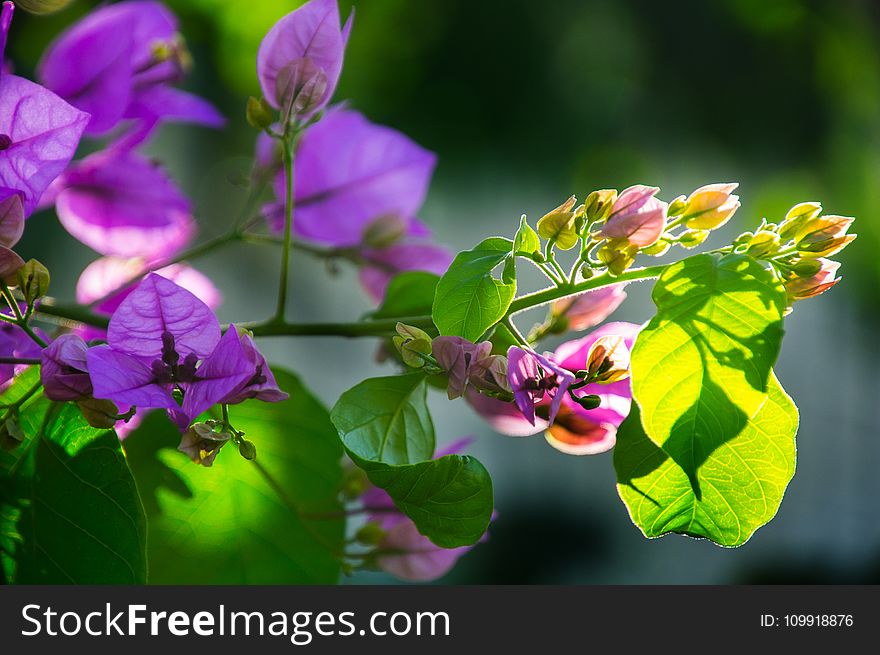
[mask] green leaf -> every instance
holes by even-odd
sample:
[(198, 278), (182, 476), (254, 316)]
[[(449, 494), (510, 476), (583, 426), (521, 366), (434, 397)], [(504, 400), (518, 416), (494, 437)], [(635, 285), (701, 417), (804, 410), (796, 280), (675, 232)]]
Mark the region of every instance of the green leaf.
[[(58, 404), (36, 397), (22, 406), (19, 421), (27, 440), (13, 452), (5, 454), (0, 463), (0, 546), (4, 552), (2, 560), (5, 579), (20, 584), (143, 584), (146, 577), (146, 528), (144, 514), (135, 485), (115, 432), (91, 428), (74, 403)], [(38, 375), (35, 367), (21, 376), (3, 398), (3, 403), (19, 397)]]
[(521, 222), (514, 239), (513, 248), (514, 254), (522, 254), (529, 255), (537, 253), (541, 254), (541, 243), (540, 238), (536, 231), (528, 224), (526, 216), (524, 214), (521, 218)]
[(504, 316), (516, 293), (516, 283), (510, 268), (506, 268), (503, 280), (496, 279), (492, 274), (494, 269), (512, 257), (512, 242), (506, 239), (495, 237), (485, 240), (473, 249), (459, 253), (438, 283), (432, 311), (433, 319), (441, 334), (460, 336), (475, 342)]
[(795, 470), (795, 436), (798, 425), (797, 408), (775, 379), (771, 377), (766, 401), (732, 438), (710, 432), (691, 449), (678, 442), (669, 441), (661, 449), (645, 435), (637, 415), (630, 416), (620, 429), (614, 453), (614, 463), (618, 479), (618, 491), (633, 521), (647, 537), (654, 538), (672, 532), (707, 538), (723, 546), (737, 546), (746, 542), (757, 529), (771, 520), (776, 513)]
[(410, 464), (432, 459), (435, 448), (435, 435), (434, 428), (427, 406), (427, 389), (424, 375), (420, 373), (367, 379), (344, 393), (333, 408), (330, 417), (338, 432), (346, 449), (360, 460), (380, 462), (387, 464)]
[(389, 284), (382, 305), (371, 316), (376, 319), (383, 319), (427, 315), (431, 314), (435, 294), (435, 290), (440, 277), (432, 273), (421, 271), (406, 271), (395, 276)]
[(438, 546), (452, 548), (476, 543), (486, 530), (493, 510), (493, 490), (490, 476), (480, 462), (469, 456), (449, 455), (432, 461), (435, 445), (434, 427), (427, 409), (425, 377), (419, 373), (399, 376), (368, 379), (343, 394), (331, 412), (331, 418), (349, 455), (356, 464), (365, 471), (373, 484), (387, 491), (398, 508), (413, 520), (418, 530)]
[[(291, 395), (284, 403), (247, 402), (230, 407), (230, 421), (256, 445), (256, 461), (243, 459), (234, 444), (222, 448), (211, 468), (199, 467), (175, 449), (181, 436), (163, 414), (151, 414), (141, 427), (126, 439), (125, 445), (148, 512), (150, 581), (154, 583), (198, 584), (325, 584), (337, 582), (340, 570), (336, 555), (343, 549), (345, 525), (337, 495), (342, 481), (342, 450), (326, 409), (293, 374), (272, 366), (279, 386)], [(273, 482), (260, 474), (264, 468)]]
[(671, 441), (674, 450), (697, 451), (701, 440), (734, 438), (766, 400), (768, 380), (781, 345), (783, 312), (787, 303), (784, 289), (775, 276), (756, 261), (744, 255), (720, 255), (704, 254), (683, 260), (667, 268), (656, 284), (652, 295), (659, 311), (638, 337), (632, 353), (632, 389), (642, 413), (642, 423), (649, 438), (660, 447)]

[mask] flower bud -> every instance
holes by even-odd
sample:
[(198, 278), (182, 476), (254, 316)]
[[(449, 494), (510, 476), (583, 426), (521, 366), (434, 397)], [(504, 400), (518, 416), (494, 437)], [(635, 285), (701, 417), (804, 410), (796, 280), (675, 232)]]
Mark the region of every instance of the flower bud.
[(588, 410), (592, 410), (598, 408), (601, 404), (601, 400), (600, 396), (591, 394), (586, 396), (578, 397), (573, 398), (583, 409)]
[(587, 379), (592, 382), (603, 383), (609, 383), (624, 379), (629, 376), (630, 354), (625, 342), (624, 337), (616, 335), (601, 336), (591, 347), (587, 355), (586, 363)]
[(634, 185), (623, 191), (613, 204), (612, 210), (599, 234), (609, 239), (626, 241), (637, 247), (646, 247), (656, 243), (665, 230), (667, 204), (654, 197), (660, 189), (641, 185)]
[(670, 242), (662, 238), (654, 244), (643, 249), (642, 250), (643, 253), (648, 255), (657, 257), (666, 254), (669, 250), (671, 246)]
[(25, 222), (23, 202), (21, 197), (18, 193), (14, 193), (1, 201), (0, 202), (0, 245), (11, 248), (21, 239), (24, 229)]
[(760, 230), (752, 236), (748, 243), (747, 254), (758, 259), (774, 255), (779, 250), (780, 244), (780, 236), (774, 232), (764, 230)]
[(597, 252), (597, 256), (607, 267), (609, 273), (613, 276), (617, 276), (623, 273), (634, 261), (638, 250), (638, 246), (629, 244), (626, 240), (620, 239), (613, 239), (608, 241), (599, 248)]
[(589, 194), (584, 203), (584, 213), (588, 222), (592, 223), (606, 219), (611, 212), (613, 206), (618, 196), (617, 190), (613, 189), (596, 190)]
[(349, 500), (353, 500), (362, 496), (371, 486), (371, 484), (365, 472), (361, 469), (357, 467), (351, 467), (345, 469), (342, 487), (342, 493), (343, 497)]
[(514, 239), (513, 251), (516, 253), (525, 253), (531, 255), (541, 252), (541, 243), (538, 233), (528, 224), (526, 216), (522, 214), (521, 222)]
[(24, 298), (28, 305), (32, 305), (35, 301), (45, 296), (48, 291), (50, 280), (50, 275), (48, 270), (45, 266), (35, 259), (31, 259), (22, 267), (17, 271), (17, 285)]
[(468, 384), (473, 381), (484, 385), (495, 379), (493, 374), (488, 370), (494, 365), (497, 369), (499, 365), (491, 354), (492, 346), (491, 342), (487, 341), (475, 344), (461, 337), (453, 336), (441, 336), (434, 339), (432, 343), (432, 352), (438, 364), (447, 374), (448, 380), (447, 395), (450, 401), (463, 395)]
[(689, 229), (682, 233), (678, 239), (678, 243), (686, 249), (692, 249), (702, 244), (707, 239), (710, 234), (709, 229)]
[(818, 259), (805, 259), (797, 262), (791, 269), (792, 274), (798, 277), (812, 277), (822, 269), (822, 261)]
[(432, 344), (430, 335), (418, 328), (398, 322), (396, 326), (397, 336), (393, 337), (392, 341), (400, 354), (403, 361), (406, 365), (415, 368), (422, 368), (425, 364), (425, 358), (421, 355), (430, 355), (432, 351)]
[(785, 286), (789, 299), (793, 302), (813, 297), (823, 293), (835, 285), (841, 278), (835, 276), (841, 263), (825, 259), (818, 259), (821, 269), (810, 277), (794, 277), (785, 282)]
[(275, 119), (272, 108), (264, 98), (258, 99), (252, 96), (248, 98), (246, 109), (246, 121), (253, 127), (257, 129), (264, 130), (270, 127)]
[(555, 319), (566, 318), (567, 328), (577, 331), (585, 330), (601, 323), (614, 311), (618, 308), (627, 296), (624, 283), (604, 287), (555, 302), (551, 310)]
[(405, 234), (407, 230), (407, 223), (403, 218), (396, 214), (388, 214), (379, 217), (370, 222), (364, 229), (362, 236), (362, 242), (366, 247), (379, 249), (388, 247), (399, 241)]
[(679, 216), (684, 213), (684, 212), (687, 207), (687, 197), (684, 195), (680, 195), (670, 203), (667, 212), (667, 216), (671, 218)]
[(819, 216), (822, 210), (821, 204), (817, 202), (802, 202), (792, 207), (787, 213), (784, 220), (779, 227), (779, 233), (782, 241), (787, 241), (794, 238), (796, 234), (804, 223)]
[[(55, 401), (83, 400), (91, 397), (93, 392), (91, 380), (88, 372), (86, 355), (88, 347), (84, 340), (76, 334), (70, 333), (60, 336), (41, 351), (40, 377), (46, 397)], [(112, 412), (115, 417), (116, 413), (115, 405)]]
[(188, 455), (192, 461), (206, 467), (210, 467), (219, 451), (232, 437), (226, 432), (217, 432), (204, 423), (194, 423), (182, 436), (178, 450)]
[(14, 286), (18, 285), (18, 272), (25, 264), (24, 260), (10, 248), (0, 245), (0, 277), (7, 285)]
[(567, 201), (541, 218), (537, 224), (537, 232), (543, 239), (553, 240), (560, 249), (567, 250), (575, 246), (579, 240), (579, 236), (576, 231), (574, 223), (575, 213), (573, 209), (576, 203), (576, 196), (571, 196)]
[(688, 228), (700, 230), (713, 230), (723, 225), (730, 219), (740, 206), (739, 197), (731, 193), (738, 187), (738, 183), (720, 183), (707, 185), (697, 189), (688, 197), (687, 206), (683, 213), (684, 217), (684, 223)]
[(89, 397), (78, 400), (77, 403), (84, 417), (90, 426), (101, 429), (110, 429), (114, 427), (119, 419), (119, 414), (117, 406), (111, 401), (106, 399), (98, 399)]
[(817, 216), (803, 222), (791, 237), (797, 242), (797, 248), (805, 257), (823, 257), (830, 256), (838, 252), (848, 245), (857, 236), (845, 234), (855, 219), (848, 217), (832, 215), (828, 216)]
[(857, 235), (845, 235), (838, 237), (828, 238), (818, 241), (802, 240), (797, 246), (799, 254), (805, 258), (817, 258), (828, 257), (838, 253), (846, 247), (849, 243), (855, 239)]
[(247, 460), (255, 460), (257, 455), (256, 451), (256, 447), (254, 443), (248, 440), (242, 438), (239, 443), (239, 452), (242, 457)]
[(310, 59), (306, 57), (293, 60), (279, 71), (276, 80), (276, 96), (280, 101), (285, 122), (289, 123), (294, 121), (299, 115), (307, 115), (315, 110), (321, 105), (328, 86), (328, 78), (325, 70)]
[(355, 537), (356, 540), (363, 545), (372, 546), (378, 545), (385, 538), (386, 533), (381, 526), (376, 523), (369, 522), (365, 524), (356, 532)]

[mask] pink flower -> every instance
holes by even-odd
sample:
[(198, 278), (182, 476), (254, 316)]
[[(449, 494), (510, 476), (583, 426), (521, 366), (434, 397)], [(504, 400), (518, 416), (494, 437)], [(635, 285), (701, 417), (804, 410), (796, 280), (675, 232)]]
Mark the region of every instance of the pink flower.
[(610, 215), (601, 230), (601, 235), (610, 239), (621, 239), (640, 247), (646, 247), (655, 243), (660, 237), (665, 229), (667, 204), (654, 197), (660, 188), (641, 185), (634, 185), (624, 190), (615, 201)]
[(601, 323), (620, 306), (627, 296), (624, 290), (626, 284), (618, 284), (604, 287), (575, 296), (557, 301), (553, 305), (553, 313), (558, 316), (563, 316), (567, 319), (569, 329), (576, 331), (581, 331), (592, 327)]

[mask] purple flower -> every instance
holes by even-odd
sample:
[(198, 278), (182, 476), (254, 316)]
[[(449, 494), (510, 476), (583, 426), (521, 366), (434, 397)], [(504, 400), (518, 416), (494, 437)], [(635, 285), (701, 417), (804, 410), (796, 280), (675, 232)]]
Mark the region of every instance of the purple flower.
[(345, 49), (353, 19), (353, 12), (344, 26), (340, 30), (340, 17), (337, 0), (313, 0), (278, 21), (263, 39), (257, 55), (257, 72), (264, 97), (271, 106), (292, 115), (291, 106), (299, 101), (305, 103), (300, 109), (300, 117), (306, 118), (323, 108), (332, 96), (341, 73)]
[[(40, 357), (41, 349), (23, 330), (17, 326), (2, 322), (0, 326), (0, 356), (20, 358), (35, 358)], [(19, 365), (7, 364), (0, 364), (0, 389), (4, 388), (24, 367)], [(45, 335), (40, 330), (36, 330), (37, 334), (45, 339)], [(4, 314), (8, 315), (12, 311), (6, 307)]]
[(148, 260), (159, 259), (181, 250), (195, 235), (195, 224), (189, 202), (177, 186), (157, 164), (130, 150), (111, 148), (86, 158), (72, 166), (53, 186), (57, 214), (63, 226), (77, 239), (102, 254), (123, 257), (141, 257)]
[[(441, 548), (419, 533), (414, 523), (407, 517), (397, 510), (389, 495), (383, 490), (372, 486), (362, 495), (362, 501), (367, 510), (372, 510), (369, 515), (370, 522), (377, 524), (385, 533), (377, 548), (384, 553), (377, 558), (377, 564), (380, 569), (400, 579), (410, 581), (428, 581), (436, 579), (448, 573), (458, 560), (474, 546), (468, 546), (450, 549)], [(461, 454), (474, 440), (468, 437), (455, 441), (434, 454), (435, 459), (452, 454)], [(487, 538), (488, 533), (481, 538), (481, 542)]]
[(41, 352), (40, 378), (47, 398), (57, 401), (70, 401), (83, 399), (92, 396), (92, 384), (88, 373), (87, 358), (88, 345), (76, 334), (65, 334), (60, 336)]
[[(94, 307), (95, 313), (110, 316), (136, 287), (136, 282), (124, 287), (126, 283), (144, 275), (150, 270), (150, 265), (139, 258), (126, 259), (113, 257), (105, 257), (92, 262), (81, 274), (76, 287), (76, 301), (84, 306), (112, 294)], [(186, 264), (180, 263), (160, 268), (155, 273), (171, 281), (191, 293), (213, 310), (221, 304), (223, 297), (208, 277)], [(85, 327), (79, 329), (79, 334), (85, 339), (105, 339), (106, 332), (97, 328)]]
[[(25, 217), (33, 212), (47, 187), (65, 168), (73, 156), (89, 118), (88, 114), (73, 108), (49, 90), (22, 78), (0, 72), (0, 202), (16, 194), (21, 196)], [(0, 64), (2, 64), (7, 34), (11, 23), (13, 10), (11, 3), (5, 2), (0, 13)]]
[(9, 281), (24, 264), (22, 258), (11, 249), (21, 238), (24, 227), (24, 217), (22, 200), (20, 194), (13, 194), (0, 201), (0, 279)]
[(188, 55), (177, 32), (177, 21), (173, 14), (160, 3), (144, 0), (127, 2), (106, 6), (95, 11), (71, 27), (52, 43), (39, 64), (39, 76), (45, 85), (77, 107), (92, 114), (86, 132), (91, 135), (105, 134), (126, 119), (136, 119), (151, 126), (163, 119), (191, 122), (217, 127), (223, 125), (224, 119), (209, 103), (168, 85), (182, 79), (186, 71)]
[(445, 247), (422, 241), (404, 241), (382, 248), (364, 248), (359, 252), (365, 263), (358, 274), (362, 287), (375, 302), (380, 302), (384, 298), (387, 287), (393, 277), (401, 272), (414, 270), (431, 272), (440, 275), (446, 272), (453, 258), (453, 254)]
[(646, 247), (655, 243), (660, 237), (665, 229), (667, 204), (654, 197), (660, 188), (641, 185), (634, 185), (621, 192), (614, 204), (607, 220), (601, 231), (602, 236), (612, 239), (620, 239), (640, 247)]
[(491, 354), (492, 344), (488, 341), (475, 344), (461, 337), (455, 336), (439, 336), (432, 341), (432, 353), (438, 363), (446, 372), (448, 379), (448, 398), (452, 400), (463, 395), (469, 386), (483, 390), (500, 391), (506, 389), (506, 363), (503, 356)]
[(551, 399), (548, 422), (552, 424), (569, 387), (575, 378), (573, 374), (553, 361), (550, 357), (541, 355), (529, 349), (512, 346), (508, 352), (508, 379), (514, 395), (514, 401), (526, 419), (534, 426), (536, 421), (535, 410), (536, 404), (548, 395)]
[[(232, 325), (221, 338), (219, 323), (210, 308), (189, 292), (159, 275), (149, 274), (119, 306), (111, 318), (107, 335), (108, 345), (91, 348), (86, 355), (96, 398), (111, 399), (119, 405), (166, 409), (183, 431), (194, 418), (218, 402), (238, 402), (250, 396), (272, 401), (283, 400), (286, 396), (277, 387), (264, 360), (248, 337), (242, 338)], [(175, 394), (183, 398), (179, 405)]]
[[(371, 123), (361, 113), (336, 107), (303, 134), (295, 159), (295, 230), (301, 237), (339, 247), (360, 245), (370, 224), (380, 217), (397, 216), (405, 222), (407, 235), (425, 236), (425, 227), (414, 218), (425, 198), (435, 164), (435, 156), (395, 130)], [(276, 192), (282, 203), (285, 196), (283, 180), (279, 175)]]

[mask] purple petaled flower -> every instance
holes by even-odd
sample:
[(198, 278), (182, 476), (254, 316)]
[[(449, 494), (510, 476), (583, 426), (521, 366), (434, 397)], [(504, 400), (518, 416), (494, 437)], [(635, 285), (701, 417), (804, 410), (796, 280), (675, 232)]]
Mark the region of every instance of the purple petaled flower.
[(387, 287), (394, 276), (403, 271), (425, 271), (441, 275), (446, 272), (453, 258), (452, 252), (446, 248), (429, 242), (411, 241), (404, 241), (382, 248), (364, 248), (359, 252), (366, 263), (360, 268), (359, 277), (362, 287), (375, 302), (380, 302), (384, 298)]
[[(14, 195), (21, 195), (24, 216), (31, 215), (48, 186), (65, 168), (73, 156), (90, 116), (72, 107), (50, 91), (21, 77), (5, 74), (0, 71), (0, 202)], [(0, 12), (0, 65), (2, 65), (6, 39), (14, 11), (11, 3), (5, 1)]]
[[(210, 308), (189, 292), (159, 275), (150, 274), (119, 306), (111, 318), (107, 336), (108, 344), (88, 350), (87, 360), (96, 398), (110, 399), (120, 405), (165, 409), (183, 431), (197, 415), (219, 402), (237, 402), (250, 396), (272, 401), (282, 400), (286, 396), (278, 390), (262, 358), (249, 338), (242, 339), (232, 325), (221, 339), (219, 323)], [(175, 394), (183, 398), (179, 405)]]
[(82, 338), (74, 334), (65, 334), (60, 336), (41, 352), (40, 378), (46, 397), (56, 401), (73, 401), (90, 397), (93, 391), (87, 365), (87, 354), (88, 346)]
[(313, 0), (279, 20), (263, 39), (257, 55), (257, 72), (264, 97), (271, 106), (292, 117), (295, 112), (301, 118), (307, 118), (326, 106), (333, 94), (341, 73), (344, 54), (353, 19), (353, 13), (341, 29), (337, 0)]
[(551, 397), (548, 423), (553, 423), (568, 389), (575, 378), (572, 372), (562, 367), (547, 356), (543, 356), (529, 349), (511, 346), (508, 352), (508, 379), (514, 395), (514, 400), (524, 417), (534, 426), (536, 422), (535, 406), (547, 396)]
[[(425, 198), (436, 161), (434, 154), (422, 148), (397, 131), (371, 123), (361, 113), (336, 107), (328, 112), (323, 119), (304, 132), (296, 155), (295, 166), (295, 208), (294, 229), (301, 237), (339, 247), (361, 246), (367, 227), (380, 217), (397, 216), (406, 226), (405, 233), (414, 236), (426, 236), (426, 229), (415, 217)], [(278, 176), (275, 193), (282, 203), (286, 197), (283, 176)], [(270, 227), (276, 230), (283, 226), (283, 221), (271, 221)]]
[[(379, 526), (386, 533), (378, 545), (379, 551), (388, 551), (377, 558), (377, 565), (384, 571), (400, 579), (410, 581), (428, 581), (437, 579), (449, 572), (458, 560), (474, 546), (468, 546), (449, 549), (441, 548), (432, 543), (428, 538), (420, 534), (412, 520), (397, 510), (390, 496), (383, 490), (372, 486), (363, 494), (361, 499), (365, 507), (369, 512), (369, 521)], [(434, 456), (435, 459), (452, 454), (461, 454), (474, 440), (468, 437), (460, 439), (437, 451)], [(488, 536), (488, 531), (480, 541), (485, 541)]]
[(641, 185), (634, 185), (622, 191), (614, 203), (610, 215), (601, 230), (602, 236), (612, 239), (620, 239), (640, 247), (651, 246), (661, 237), (666, 225), (666, 217), (667, 203), (659, 200), (654, 196), (660, 189)]
[(64, 227), (77, 239), (102, 254), (123, 257), (140, 257), (147, 260), (160, 259), (181, 250), (195, 235), (195, 225), (189, 201), (173, 181), (156, 163), (132, 151), (112, 147), (77, 162), (57, 180), (52, 189), (58, 217)]
[(625, 284), (617, 284), (604, 287), (562, 300), (553, 303), (553, 313), (558, 316), (564, 316), (567, 320), (569, 329), (575, 331), (585, 330), (599, 324), (615, 311), (626, 298)]
[[(2, 321), (0, 325), (0, 356), (14, 358), (40, 358), (41, 350), (37, 343), (19, 327)], [(0, 364), (0, 389), (5, 388), (8, 384), (24, 367), (20, 365), (6, 364)], [(40, 337), (48, 340), (42, 331), (35, 330)], [(7, 308), (2, 313), (8, 316), (12, 311)]]
[[(101, 300), (93, 309), (97, 314), (110, 316), (136, 287), (137, 282), (126, 284), (143, 276), (150, 270), (150, 265), (139, 258), (126, 259), (114, 257), (104, 257), (93, 262), (85, 268), (77, 282), (76, 291), (76, 299), (78, 303), (85, 305)], [(171, 281), (191, 293), (213, 310), (221, 304), (222, 296), (210, 279), (195, 269), (184, 263), (179, 263), (160, 268), (155, 273)], [(79, 333), (86, 339), (105, 339), (106, 332), (97, 328), (85, 327), (79, 329)]]
[(25, 221), (24, 217), (22, 200), (20, 194), (13, 194), (0, 201), (0, 279), (7, 281), (13, 281), (16, 273), (24, 264), (22, 258), (12, 250), (22, 236)]
[(39, 65), (39, 77), (45, 85), (77, 107), (92, 114), (86, 132), (91, 135), (105, 134), (126, 119), (134, 119), (149, 127), (162, 120), (182, 121), (220, 127), (225, 119), (206, 101), (174, 88), (169, 85), (182, 80), (188, 67), (188, 55), (179, 35), (176, 17), (159, 2), (138, 0), (102, 7), (72, 26), (51, 44)]

